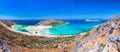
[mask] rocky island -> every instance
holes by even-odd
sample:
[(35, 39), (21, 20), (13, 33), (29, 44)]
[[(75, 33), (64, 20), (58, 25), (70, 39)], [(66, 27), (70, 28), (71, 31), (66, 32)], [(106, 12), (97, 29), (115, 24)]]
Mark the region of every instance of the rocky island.
[(48, 26), (52, 26), (61, 25), (67, 24), (67, 22), (56, 20), (43, 20), (45, 21), (40, 21), (40, 25)]

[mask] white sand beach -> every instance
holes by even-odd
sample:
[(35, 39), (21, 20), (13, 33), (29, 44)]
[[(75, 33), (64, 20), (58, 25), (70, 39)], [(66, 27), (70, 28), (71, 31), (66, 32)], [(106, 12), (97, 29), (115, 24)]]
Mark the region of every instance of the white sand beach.
[[(17, 26), (17, 25), (12, 25), (12, 28), (11, 28), (13, 31), (25, 34), (32, 36), (46, 36), (50, 35), (49, 32), (46, 34), (42, 35), (42, 33), (41, 33), (43, 30), (47, 30), (48, 28), (52, 28), (52, 26), (41, 26), (43, 25), (35, 26), (27, 26), (25, 29), (29, 32), (21, 32), (15, 29), (14, 27)], [(18, 26), (19, 26), (20, 25), (18, 25)], [(48, 31), (46, 31), (46, 32), (47, 32)]]

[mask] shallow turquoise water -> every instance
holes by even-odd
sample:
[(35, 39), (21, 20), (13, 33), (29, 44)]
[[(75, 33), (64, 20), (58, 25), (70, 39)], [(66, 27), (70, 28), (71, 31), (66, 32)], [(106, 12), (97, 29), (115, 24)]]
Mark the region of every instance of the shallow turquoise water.
[[(65, 20), (65, 22), (69, 22), (69, 24), (65, 25), (58, 26), (54, 26), (54, 27), (49, 29), (39, 33), (45, 34), (49, 33), (48, 32), (53, 35), (79, 35), (79, 33), (82, 33), (87, 32), (94, 28), (94, 27), (103, 23), (107, 21), (95, 22), (86, 22), (83, 20)], [(26, 22), (25, 24), (25, 21), (17, 21), (19, 20), (15, 21), (16, 22), (19, 24), (24, 24), (26, 25), (18, 25), (14, 26), (14, 29), (20, 32), (28, 32), (26, 29), (27, 26), (32, 24), (27, 22), (30, 20), (27, 21)], [(33, 27), (34, 22), (32, 25)], [(35, 21), (36, 21), (36, 20), (35, 19)], [(38, 21), (39, 23), (39, 20)], [(32, 21), (30, 21), (30, 22), (31, 22)]]
[(95, 27), (93, 26), (56, 26), (54, 27), (49, 29), (50, 33), (54, 35), (78, 35), (80, 33), (87, 32), (91, 30), (91, 29)]
[[(80, 33), (87, 32), (91, 30), (91, 29), (95, 27), (91, 26), (74, 26), (66, 25), (68, 26), (65, 25), (63, 26), (55, 26), (52, 28), (48, 29), (48, 30), (50, 34), (55, 35), (78, 35)], [(29, 26), (21, 25), (16, 25), (15, 24), (14, 29), (20, 32), (30, 32), (26, 30), (27, 29), (25, 28)], [(44, 34), (48, 33), (48, 32), (45, 33), (44, 31)], [(42, 31), (41, 33), (43, 33)]]
[(14, 29), (20, 32), (28, 32), (25, 28), (28, 26), (22, 25), (16, 25), (15, 24)]

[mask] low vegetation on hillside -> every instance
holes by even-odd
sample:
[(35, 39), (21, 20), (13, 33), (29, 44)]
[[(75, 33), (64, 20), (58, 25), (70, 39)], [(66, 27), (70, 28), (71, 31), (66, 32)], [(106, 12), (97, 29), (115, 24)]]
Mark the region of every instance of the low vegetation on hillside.
[(4, 27), (0, 25), (0, 36), (4, 37), (5, 38), (9, 41), (11, 42), (8, 42), (12, 44), (11, 45), (24, 47), (31, 48), (56, 48), (64, 46), (66, 44), (68, 44), (72, 42), (73, 41), (74, 41), (75, 36), (63, 37), (50, 38), (37, 36), (31, 36), (25, 35), (18, 33), (17, 33), (10, 31)]

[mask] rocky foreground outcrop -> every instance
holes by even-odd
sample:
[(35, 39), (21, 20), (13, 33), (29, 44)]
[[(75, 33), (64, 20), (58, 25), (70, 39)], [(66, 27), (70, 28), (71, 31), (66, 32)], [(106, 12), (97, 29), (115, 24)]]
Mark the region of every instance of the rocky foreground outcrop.
[(10, 46), (6, 43), (5, 44), (5, 40), (1, 37), (0, 38), (0, 52), (11, 52)]
[(120, 15), (117, 16), (113, 19), (103, 24), (92, 30), (92, 33), (90, 30), (90, 33), (87, 34), (89, 35), (81, 40), (78, 40), (76, 43), (76, 45), (74, 49), (74, 52), (120, 52)]
[(45, 21), (40, 21), (40, 25), (49, 26), (51, 26), (62, 25), (66, 24), (66, 22), (57, 20), (43, 20)]

